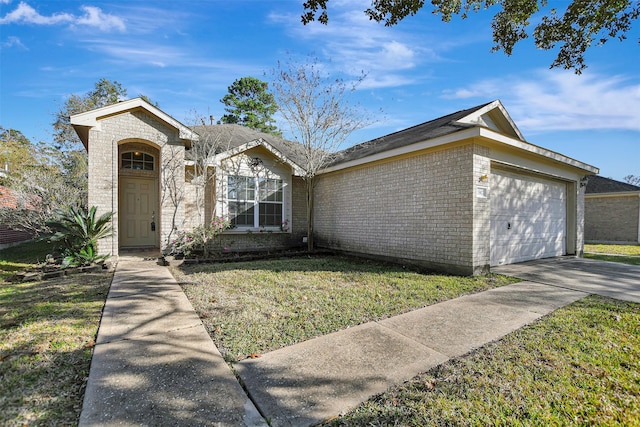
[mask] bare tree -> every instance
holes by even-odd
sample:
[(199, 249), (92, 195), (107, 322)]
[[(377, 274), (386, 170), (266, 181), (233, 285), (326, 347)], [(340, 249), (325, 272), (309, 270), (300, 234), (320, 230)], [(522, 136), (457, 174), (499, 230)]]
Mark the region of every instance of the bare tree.
[[(216, 166), (214, 162), (216, 155), (229, 149), (232, 137), (229, 132), (223, 132), (219, 126), (198, 126), (194, 128), (200, 137), (198, 141), (194, 142), (186, 154), (187, 166), (185, 172), (185, 182), (190, 184), (192, 192), (188, 198), (193, 202), (191, 209), (191, 222), (195, 224), (193, 231), (203, 243), (204, 256), (208, 257), (209, 249), (208, 242), (211, 238), (211, 226), (218, 216), (214, 196), (215, 192)], [(196, 122), (204, 123), (204, 119), (200, 118)]]
[(58, 211), (68, 207), (80, 208), (86, 205), (86, 188), (78, 183), (72, 173), (76, 169), (68, 167), (67, 161), (72, 161), (78, 157), (68, 156), (61, 160), (59, 152), (44, 144), (34, 145), (34, 156), (31, 163), (22, 165), (19, 169), (4, 178), (4, 185), (9, 188), (4, 190), (0, 197), (13, 201), (6, 206), (0, 207), (0, 223), (9, 225), (12, 229), (27, 230), (37, 234), (51, 232), (48, 222), (55, 217)]
[(362, 110), (350, 104), (348, 97), (366, 77), (362, 75), (350, 82), (337, 78), (332, 78), (324, 73), (318, 61), (316, 57), (303, 63), (297, 63), (290, 60), (286, 63), (278, 62), (277, 68), (273, 72), (272, 88), (281, 114), (289, 126), (290, 133), (299, 144), (299, 156), (304, 163), (300, 165), (305, 171), (307, 214), (307, 249), (313, 251), (313, 231), (314, 190), (316, 183), (316, 176), (321, 169), (333, 159), (337, 150), (353, 132), (366, 126), (371, 123), (364, 115)]
[(162, 164), (161, 183), (162, 192), (161, 193), (161, 207), (168, 204), (172, 207), (171, 228), (167, 236), (167, 246), (171, 243), (175, 231), (184, 224), (177, 224), (178, 213), (180, 208), (184, 203), (184, 186), (183, 184), (185, 175), (184, 158), (183, 151), (174, 146), (170, 146), (166, 148), (167, 154), (163, 156)]
[(633, 185), (640, 186), (640, 175), (636, 176), (631, 174), (626, 176), (622, 179), (626, 182)]

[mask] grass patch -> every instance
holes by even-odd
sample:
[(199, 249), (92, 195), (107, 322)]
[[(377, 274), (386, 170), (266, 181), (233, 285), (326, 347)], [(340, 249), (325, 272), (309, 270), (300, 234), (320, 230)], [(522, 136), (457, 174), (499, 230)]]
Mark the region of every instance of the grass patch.
[(640, 245), (626, 245), (604, 244), (584, 244), (584, 253), (595, 254), (593, 253), (606, 254), (622, 255), (631, 256), (640, 256)]
[(594, 253), (585, 253), (584, 258), (592, 259), (596, 260), (623, 263), (631, 265), (636, 265), (640, 266), (640, 256), (611, 255)]
[(53, 244), (49, 243), (47, 238), (42, 238), (1, 250), (0, 251), (0, 281), (5, 280), (18, 271), (24, 270), (38, 263), (44, 262), (47, 254), (51, 254), (54, 250)]
[(5, 262), (23, 263), (34, 264), (40, 262), (44, 262), (46, 255), (52, 253), (54, 250), (54, 245), (48, 241), (48, 237), (45, 237), (27, 242), (8, 248), (0, 250), (0, 261)]
[(640, 305), (596, 296), (592, 296), (559, 310), (530, 326), (517, 331), (466, 356), (448, 362), (364, 403), (346, 415), (331, 422), (330, 426), (445, 425), (467, 426), (478, 425), (640, 425)]
[(0, 376), (2, 383), (0, 390), (0, 425), (21, 426), (30, 424), (45, 425), (77, 425), (88, 375), (94, 342), (112, 275), (106, 273), (78, 275), (45, 281), (14, 284), (0, 282)]
[(466, 277), (422, 274), (395, 266), (367, 260), (332, 257), (312, 257), (223, 264), (185, 265), (172, 270), (219, 349), (227, 361), (237, 361), (253, 354), (266, 352), (370, 321), (385, 318), (466, 294), (477, 292), (518, 281), (504, 276)]

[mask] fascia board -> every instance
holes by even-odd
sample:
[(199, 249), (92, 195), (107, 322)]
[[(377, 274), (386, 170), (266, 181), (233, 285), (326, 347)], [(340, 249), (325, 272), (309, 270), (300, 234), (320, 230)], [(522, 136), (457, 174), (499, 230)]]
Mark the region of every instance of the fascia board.
[(180, 139), (186, 140), (197, 141), (199, 137), (198, 134), (193, 131), (186, 126), (156, 107), (148, 103), (141, 98), (136, 98), (129, 100), (120, 102), (96, 109), (70, 116), (70, 123), (75, 126), (91, 127), (97, 130), (101, 130), (101, 124), (99, 119), (137, 108), (142, 108), (151, 114), (155, 116), (172, 127), (178, 130)]
[(217, 165), (222, 161), (226, 159), (258, 146), (262, 146), (274, 156), (284, 163), (291, 166), (296, 176), (300, 176), (304, 175), (302, 168), (292, 161), (270, 144), (261, 138), (256, 140), (251, 141), (227, 151), (220, 153), (213, 158), (213, 163)]
[(511, 138), (487, 128), (477, 128), (479, 131), (479, 136), (488, 140), (506, 145), (544, 157), (582, 170), (587, 172), (590, 174), (599, 174), (599, 168), (593, 166), (579, 161), (556, 152), (549, 150), (543, 148), (530, 143)]
[(585, 171), (591, 174), (597, 174), (600, 169), (560, 154), (514, 138), (509, 137), (484, 127), (474, 127), (440, 137), (412, 144), (358, 159), (335, 165), (322, 169), (319, 174), (327, 173), (345, 169), (362, 165), (369, 163), (428, 149), (472, 138), (480, 138), (488, 140), (492, 142), (509, 146), (541, 156)]
[(480, 117), (496, 109), (499, 110), (502, 116), (506, 121), (520, 140), (525, 141), (526, 140), (504, 106), (499, 100), (496, 100), (478, 110), (468, 115), (457, 121), (458, 123), (471, 124), (476, 124), (479, 118)]
[(479, 136), (479, 128), (469, 128), (443, 136), (400, 147), (361, 158), (342, 163), (325, 168), (319, 171), (319, 174), (332, 172), (386, 159), (432, 148), (451, 143), (457, 142), (462, 140)]
[(619, 192), (599, 193), (589, 193), (585, 194), (585, 198), (602, 198), (625, 197), (640, 197), (640, 191), (627, 191), (623, 192)]

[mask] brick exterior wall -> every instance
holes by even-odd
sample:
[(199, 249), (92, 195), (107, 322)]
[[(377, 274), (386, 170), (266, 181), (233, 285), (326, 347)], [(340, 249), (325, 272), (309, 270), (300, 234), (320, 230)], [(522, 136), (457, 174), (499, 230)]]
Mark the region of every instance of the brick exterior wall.
[[(34, 237), (34, 233), (28, 230), (19, 230), (13, 229), (6, 225), (0, 223), (0, 249), (6, 248), (31, 239)], [(19, 200), (19, 197), (10, 189), (0, 185), (0, 208), (9, 209), (33, 209), (34, 207), (29, 201)]]
[[(491, 164), (496, 161), (529, 169), (577, 183), (580, 177), (552, 163), (541, 163), (532, 156), (525, 156), (514, 150), (498, 150), (479, 139), (470, 140), (411, 153), (318, 176), (315, 192), (315, 243), (320, 247), (418, 265), (426, 268), (460, 274), (480, 274), (488, 272), (490, 260)], [(199, 224), (202, 218), (194, 209), (195, 187), (185, 180), (185, 147), (176, 129), (144, 110), (132, 110), (101, 119), (100, 125), (89, 131), (89, 206), (98, 206), (98, 214), (113, 210), (114, 235), (99, 242), (99, 252), (118, 255), (118, 203), (119, 150), (135, 149), (156, 156), (156, 170), (152, 174), (158, 186), (157, 244), (161, 249), (176, 231), (189, 229)], [(283, 177), (290, 184), (285, 191), (285, 217), (289, 220), (290, 232), (257, 232), (229, 231), (212, 243), (212, 249), (219, 250), (225, 246), (229, 252), (265, 251), (301, 247), (306, 234), (306, 187), (303, 179), (289, 175), (290, 170), (265, 149), (258, 146), (237, 157), (261, 158), (260, 164)], [(215, 214), (226, 213), (224, 197), (224, 173), (219, 173), (206, 189), (205, 222)], [(583, 211), (588, 211), (583, 202), (584, 189), (571, 184), (573, 202), (569, 202), (575, 222), (577, 253), (582, 251)], [(636, 197), (635, 231), (637, 237), (638, 201)], [(122, 174), (149, 173), (129, 170)]]
[[(474, 145), (467, 144), (350, 169), (319, 176), (315, 194), (315, 216), (316, 245), (322, 247), (411, 263), (434, 269), (467, 274), (474, 274), (474, 231), (480, 235), (483, 224), (474, 225), (474, 175), (484, 171), (486, 163), (474, 168)], [(486, 248), (477, 248), (480, 254), (486, 253)]]
[(0, 249), (4, 249), (29, 240), (34, 237), (34, 233), (29, 231), (23, 230), (15, 230), (8, 227), (4, 225), (0, 225)]
[(640, 243), (639, 229), (640, 203), (640, 195), (636, 194), (629, 195), (603, 196), (589, 195), (585, 197), (584, 208), (584, 237), (587, 242), (611, 242)]
[(292, 193), (292, 216), (290, 225), (292, 237), (295, 241), (302, 242), (303, 237), (307, 235), (307, 216), (306, 193), (306, 183), (301, 177), (293, 177), (292, 184), (293, 184)]
[(473, 241), (472, 258), (473, 274), (485, 274), (489, 272), (490, 256), (490, 221), (491, 217), (490, 196), (490, 189), (491, 161), (489, 157), (491, 151), (487, 148), (476, 144), (473, 147), (474, 152), (473, 157), (473, 171), (472, 182), (474, 194), (470, 195), (473, 200)]
[(306, 248), (306, 243), (303, 243), (303, 238), (307, 233), (306, 206), (306, 188), (304, 180), (299, 177), (292, 177), (292, 190), (291, 194), (292, 202), (292, 215), (289, 224), (289, 232), (241, 232), (233, 230), (228, 231), (219, 236), (215, 241), (211, 242), (210, 248), (214, 251), (220, 251), (228, 253), (263, 252), (267, 252), (275, 250), (281, 250)]
[(160, 213), (156, 219), (159, 244), (164, 244), (174, 226), (180, 227), (184, 222), (184, 200), (178, 200), (177, 207), (163, 191), (167, 180), (166, 172), (172, 169), (169, 165), (180, 165), (174, 177), (184, 185), (184, 143), (179, 138), (176, 130), (154, 116), (143, 111), (134, 110), (102, 119), (100, 129), (94, 128), (90, 130), (88, 150), (89, 156), (89, 193), (88, 198), (89, 206), (96, 206), (98, 216), (109, 211), (114, 211), (113, 224), (114, 232), (113, 236), (101, 239), (99, 243), (99, 253), (109, 253), (114, 256), (118, 255), (118, 247), (117, 243), (119, 211), (118, 204), (118, 146), (127, 143), (141, 144), (160, 151), (161, 172), (158, 178), (159, 191), (158, 200)]

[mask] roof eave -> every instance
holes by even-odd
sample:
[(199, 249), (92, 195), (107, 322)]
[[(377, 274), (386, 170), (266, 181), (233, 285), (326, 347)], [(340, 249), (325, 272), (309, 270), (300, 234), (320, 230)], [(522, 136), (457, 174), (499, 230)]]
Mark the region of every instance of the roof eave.
[(455, 132), (435, 138), (422, 141), (346, 162), (333, 165), (323, 169), (318, 173), (327, 173), (358, 166), (369, 163), (428, 149), (469, 139), (478, 138), (525, 151), (581, 170), (586, 174), (596, 174), (600, 171), (598, 168), (560, 154), (529, 143), (525, 141), (507, 136), (484, 127), (477, 126)]
[(142, 109), (155, 116), (178, 131), (178, 135), (181, 140), (188, 141), (197, 141), (199, 137), (197, 133), (158, 108), (152, 105), (140, 98), (135, 98), (129, 100), (123, 101), (96, 109), (70, 116), (70, 122), (83, 143), (87, 148), (89, 131), (91, 129), (101, 130), (101, 119), (127, 111), (138, 109)]
[(518, 139), (512, 138), (484, 127), (478, 127), (480, 137), (532, 153), (543, 157), (552, 160), (580, 169), (586, 173), (584, 174), (595, 174), (599, 173), (599, 168), (585, 163), (561, 154)]
[(268, 150), (268, 151), (282, 162), (288, 165), (292, 168), (294, 175), (299, 176), (305, 176), (304, 169), (302, 168), (269, 143), (263, 139), (259, 138), (248, 142), (244, 144), (218, 154), (213, 159), (213, 163), (218, 164), (224, 160), (256, 147), (261, 146)]
[(407, 145), (399, 147), (360, 158), (332, 165), (319, 171), (319, 174), (328, 173), (386, 159), (411, 153), (459, 141), (477, 136), (477, 128), (468, 128), (438, 137)]
[(640, 197), (640, 191), (622, 191), (618, 192), (613, 192), (589, 193), (585, 193), (585, 198), (606, 197), (633, 197), (635, 196)]
[(522, 141), (526, 142), (525, 138), (508, 112), (500, 100), (495, 100), (474, 111), (466, 116), (456, 121), (456, 123), (463, 124), (472, 124), (477, 125), (480, 117), (486, 114), (490, 114), (492, 111), (497, 109), (501, 115), (501, 121), (509, 128), (510, 128), (517, 138)]

